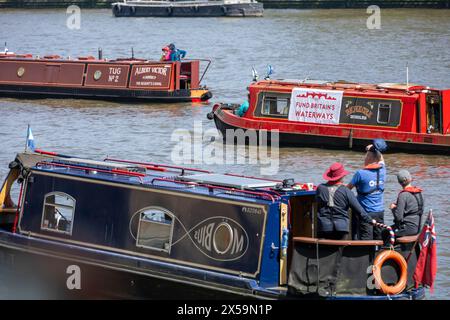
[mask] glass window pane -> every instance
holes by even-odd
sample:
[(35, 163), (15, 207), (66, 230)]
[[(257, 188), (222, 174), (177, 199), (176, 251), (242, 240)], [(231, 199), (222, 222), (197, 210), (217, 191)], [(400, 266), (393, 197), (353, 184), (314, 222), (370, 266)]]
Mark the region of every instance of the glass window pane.
[(287, 115), (289, 110), (289, 106), (290, 102), (288, 98), (274, 97), (266, 97), (265, 96), (263, 105), (262, 114), (266, 115), (283, 116)]
[(173, 216), (163, 209), (154, 207), (146, 209), (140, 213), (140, 217), (137, 238), (137, 246), (163, 251), (170, 252), (171, 241), (173, 222)]
[(62, 193), (54, 193), (46, 196), (44, 202), (43, 216), (42, 221), (41, 228), (47, 230), (60, 232), (68, 234), (71, 234), (75, 208), (75, 200), (70, 196), (66, 194)]
[(390, 118), (391, 105), (389, 104), (379, 104), (378, 112), (378, 116), (377, 121), (380, 123), (388, 123)]

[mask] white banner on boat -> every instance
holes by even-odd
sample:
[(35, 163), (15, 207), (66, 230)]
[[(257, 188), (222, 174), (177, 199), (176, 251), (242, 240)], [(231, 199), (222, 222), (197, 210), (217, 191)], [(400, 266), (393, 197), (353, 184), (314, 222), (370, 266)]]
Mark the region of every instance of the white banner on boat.
[(340, 112), (342, 103), (343, 91), (326, 90), (306, 88), (294, 88), (292, 92), (289, 113), (289, 120), (291, 121), (324, 124), (339, 124)]

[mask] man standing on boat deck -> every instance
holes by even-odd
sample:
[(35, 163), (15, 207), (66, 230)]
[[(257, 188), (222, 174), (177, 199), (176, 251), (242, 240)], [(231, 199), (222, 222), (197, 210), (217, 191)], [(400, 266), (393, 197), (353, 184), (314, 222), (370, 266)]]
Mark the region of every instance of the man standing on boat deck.
[(420, 232), (421, 224), (421, 219), (423, 214), (424, 202), (421, 189), (411, 185), (412, 179), (410, 173), (406, 170), (400, 170), (397, 176), (398, 182), (403, 187), (398, 196), (396, 203), (391, 204), (390, 208), (394, 217), (394, 225), (392, 226), (397, 237), (415, 235)]
[(322, 176), (328, 182), (317, 186), (316, 201), (318, 204), (318, 218), (317, 216), (318, 229), (317, 236), (320, 238), (342, 240), (346, 239), (349, 232), (350, 220), (348, 212), (350, 207), (356, 215), (357, 213), (365, 223), (369, 224), (373, 222), (368, 214), (364, 210), (359, 203), (352, 191), (347, 188), (343, 183), (343, 179), (349, 172), (345, 170), (344, 166), (339, 163), (333, 163), (330, 167)]
[[(386, 174), (386, 168), (383, 156), (381, 152), (384, 152), (387, 148), (386, 142), (382, 139), (375, 139), (372, 144), (367, 146), (364, 167), (356, 172), (348, 186), (350, 190), (356, 187), (357, 193), (357, 199), (366, 212), (370, 215), (370, 217), (380, 223), (384, 223), (384, 190)], [(353, 219), (353, 231), (354, 237), (363, 240), (382, 240), (382, 231), (379, 227), (375, 227), (371, 224), (363, 221), (356, 223), (356, 219)]]

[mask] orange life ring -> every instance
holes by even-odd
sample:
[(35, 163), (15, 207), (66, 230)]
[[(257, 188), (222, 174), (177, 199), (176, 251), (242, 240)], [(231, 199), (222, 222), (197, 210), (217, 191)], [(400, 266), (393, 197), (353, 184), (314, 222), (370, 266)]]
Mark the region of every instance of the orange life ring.
[[(385, 250), (380, 252), (375, 259), (373, 267), (373, 275), (376, 282), (380, 287), (380, 290), (385, 294), (395, 295), (401, 292), (405, 289), (407, 282), (407, 263), (403, 256), (399, 253), (393, 250)], [(383, 265), (387, 260), (392, 260), (397, 263), (401, 273), (399, 281), (394, 285), (387, 285), (382, 279), (381, 273), (381, 269)]]

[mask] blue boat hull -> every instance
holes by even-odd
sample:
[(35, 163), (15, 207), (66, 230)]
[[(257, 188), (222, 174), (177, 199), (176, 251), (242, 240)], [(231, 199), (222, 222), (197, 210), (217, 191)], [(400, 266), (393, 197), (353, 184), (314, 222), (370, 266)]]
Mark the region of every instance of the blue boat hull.
[[(78, 299), (82, 298), (103, 299), (231, 299), (324, 299), (324, 297), (309, 295), (300, 295), (290, 296), (281, 291), (269, 290), (259, 287), (256, 281), (236, 276), (226, 275), (214, 272), (114, 253), (71, 245), (69, 246), (42, 239), (36, 239), (0, 230), (0, 279), (2, 283), (0, 290), (0, 296), (10, 299)], [(425, 298), (424, 288), (393, 296), (339, 296), (325, 298), (334, 300), (416, 300)], [(69, 289), (66, 283), (72, 283), (69, 267), (76, 265), (80, 271), (80, 289), (75, 288)]]

